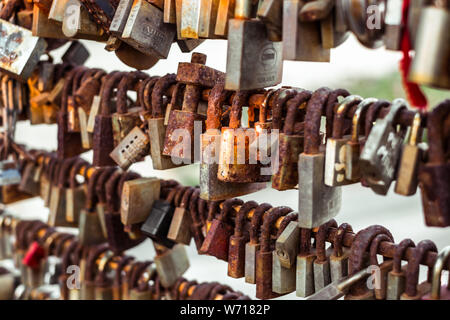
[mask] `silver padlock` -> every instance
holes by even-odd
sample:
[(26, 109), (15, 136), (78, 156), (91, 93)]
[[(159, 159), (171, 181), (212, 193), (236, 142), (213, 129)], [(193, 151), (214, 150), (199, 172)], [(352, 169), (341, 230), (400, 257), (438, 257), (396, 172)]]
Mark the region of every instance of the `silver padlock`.
[(407, 102), (403, 99), (395, 99), (392, 103), (390, 111), (385, 118), (378, 120), (372, 128), (360, 157), (361, 175), (367, 182), (371, 189), (377, 194), (386, 195), (392, 182), (395, 178), (398, 163), (402, 146), (403, 138), (403, 134), (397, 130), (394, 124), (394, 120), (396, 116), (402, 109), (407, 108)]
[(342, 195), (341, 187), (330, 187), (324, 184), (324, 175), (325, 155), (321, 148), (321, 142), (320, 129), (321, 117), (328, 99), (330, 89), (326, 88), (320, 88), (314, 92), (308, 103), (305, 124), (305, 141), (304, 152), (300, 154), (298, 163), (299, 173), (299, 228), (312, 228), (317, 227), (335, 217), (339, 212), (341, 207)]
[(252, 4), (252, 0), (237, 0), (235, 7), (235, 19), (229, 19), (227, 59), (227, 67), (225, 87), (228, 90), (247, 90), (258, 89), (279, 84), (282, 77), (282, 46), (281, 42), (273, 42), (269, 40), (265, 26), (262, 21), (251, 19)]

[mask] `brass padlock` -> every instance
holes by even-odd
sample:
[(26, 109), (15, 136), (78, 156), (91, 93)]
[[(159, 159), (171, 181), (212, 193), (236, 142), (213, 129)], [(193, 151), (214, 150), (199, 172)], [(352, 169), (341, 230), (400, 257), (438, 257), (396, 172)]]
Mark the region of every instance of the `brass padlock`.
[(182, 197), (176, 207), (172, 219), (170, 226), (168, 231), (167, 238), (177, 243), (189, 245), (192, 237), (191, 230), (192, 221), (190, 212), (188, 211), (188, 207), (190, 203), (190, 198), (196, 189), (191, 187), (187, 187), (183, 189)]
[(87, 187), (84, 183), (80, 184), (78, 183), (76, 177), (84, 166), (85, 173), (87, 170), (87, 162), (79, 158), (70, 170), (69, 184), (69, 188), (66, 189), (66, 214), (65, 212), (66, 221), (78, 225), (80, 213), (83, 208), (85, 204), (86, 199)]
[(186, 250), (184, 245), (180, 244), (175, 245), (172, 249), (167, 249), (162, 252), (157, 248), (158, 244), (155, 244), (155, 248), (157, 253), (156, 257), (154, 259), (155, 266), (161, 282), (162, 286), (167, 288), (173, 285), (177, 279), (183, 275), (190, 266)]

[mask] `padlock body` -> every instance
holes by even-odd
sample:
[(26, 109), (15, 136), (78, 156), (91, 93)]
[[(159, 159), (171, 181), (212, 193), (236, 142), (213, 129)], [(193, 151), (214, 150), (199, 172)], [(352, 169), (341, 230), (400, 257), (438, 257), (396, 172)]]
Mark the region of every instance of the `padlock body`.
[(245, 246), (247, 241), (246, 237), (242, 236), (236, 236), (234, 235), (230, 237), (229, 243), (228, 264), (228, 276), (235, 278), (241, 278), (245, 276)]
[(173, 162), (171, 157), (163, 155), (164, 144), (166, 133), (166, 127), (164, 124), (164, 118), (152, 118), (148, 120), (149, 134), (151, 150), (151, 155), (153, 164), (153, 168), (157, 170), (164, 170), (174, 168), (180, 166)]
[(346, 180), (346, 149), (345, 147), (348, 139), (344, 139), (328, 138), (326, 148), (326, 153), (324, 179), (325, 184), (332, 187), (337, 186), (345, 185), (350, 183), (350, 181)]
[(397, 181), (395, 187), (395, 192), (402, 195), (408, 196), (416, 194), (418, 183), (418, 169), (422, 156), (423, 150), (418, 146), (414, 146), (409, 144), (403, 145), (403, 150), (399, 165), (397, 177)]
[(228, 90), (247, 90), (258, 89), (276, 85), (281, 82), (282, 72), (282, 46), (281, 42), (273, 42), (267, 39), (267, 32), (264, 23), (258, 20), (253, 20), (229, 19), (228, 40), (227, 69), (225, 87)]
[(302, 153), (299, 158), (299, 217), (298, 221), (301, 228), (313, 228), (319, 226), (333, 218), (339, 213), (341, 206), (342, 191), (340, 187), (330, 187), (324, 184), (324, 166), (325, 158), (323, 153), (311, 155)]
[(303, 152), (304, 136), (296, 135), (288, 135), (281, 133), (279, 136), (279, 165), (277, 173), (272, 177), (272, 188), (282, 191), (284, 190), (293, 189), (298, 185), (298, 161), (299, 155)]
[(288, 269), (296, 265), (296, 261), (297, 257), (300, 232), (297, 221), (291, 221), (287, 227), (283, 231), (276, 241), (275, 245), (276, 249), (276, 253), (278, 258), (280, 267)]
[(256, 297), (259, 299), (270, 299), (280, 296), (272, 291), (272, 269), (273, 253), (272, 251), (264, 252), (261, 250), (257, 252), (256, 259)]
[(211, 226), (202, 245), (201, 252), (215, 257), (221, 260), (228, 261), (229, 240), (233, 232), (233, 228), (228, 224), (218, 219), (214, 219), (211, 224)]
[(314, 283), (314, 270), (313, 263), (316, 257), (315, 254), (309, 254), (305, 255), (297, 255), (296, 272), (296, 295), (303, 298), (307, 297), (311, 295), (315, 292)]
[(170, 225), (173, 215), (175, 209), (172, 204), (166, 202), (164, 201), (158, 200), (154, 202), (154, 203), (150, 214), (142, 226), (141, 229), (142, 232), (153, 240), (169, 248), (173, 247), (174, 242), (168, 239), (167, 240), (167, 236)]
[(184, 245), (189, 245), (192, 237), (190, 227), (192, 223), (192, 220), (189, 212), (184, 208), (177, 207), (174, 212), (174, 213), (169, 229), (168, 233), (167, 238), (177, 243), (186, 244)]
[(287, 294), (295, 291), (296, 287), (296, 266), (294, 263), (291, 267), (285, 268), (287, 267), (282, 266), (279, 258), (276, 252), (274, 250), (273, 254), (272, 269), (272, 291), (279, 294)]
[(161, 284), (166, 288), (172, 286), (178, 278), (182, 276), (190, 266), (186, 251), (184, 245), (178, 244), (171, 249), (161, 255), (155, 257), (154, 262), (155, 260), (156, 270), (160, 278)]
[(129, 133), (131, 131), (137, 126), (141, 125), (141, 121), (139, 115), (142, 110), (141, 107), (128, 108), (128, 112), (123, 114), (119, 113), (114, 113), (112, 116), (112, 124), (114, 141), (114, 145), (117, 146)]

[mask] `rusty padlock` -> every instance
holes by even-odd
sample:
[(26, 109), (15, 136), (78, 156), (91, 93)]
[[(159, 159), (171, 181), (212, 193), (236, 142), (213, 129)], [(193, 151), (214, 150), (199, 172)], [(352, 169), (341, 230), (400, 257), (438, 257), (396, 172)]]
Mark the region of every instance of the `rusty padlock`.
[(106, 79), (105, 85), (102, 94), (100, 109), (100, 113), (95, 118), (93, 142), (93, 149), (94, 153), (93, 158), (93, 165), (98, 166), (108, 166), (114, 165), (114, 162), (109, 155), (114, 148), (114, 141), (112, 125), (111, 106), (111, 99), (114, 88), (126, 74), (118, 71)]
[(124, 279), (125, 269), (129, 269), (131, 265), (134, 260), (134, 257), (123, 255), (117, 265), (117, 267), (114, 274), (113, 287), (113, 299), (116, 300), (124, 300), (124, 284), (123, 277)]
[(218, 179), (218, 173), (221, 136), (220, 129), (221, 129), (222, 109), (229, 92), (224, 90), (224, 83), (221, 81), (216, 84), (211, 91), (208, 101), (208, 114), (206, 124), (206, 132), (201, 135), (201, 153), (200, 176), (200, 187), (202, 199), (215, 201), (247, 194), (260, 190), (266, 187), (265, 183), (251, 183), (223, 182)]
[(219, 180), (226, 182), (253, 183), (263, 183), (271, 180), (271, 174), (263, 174), (261, 168), (268, 167), (257, 160), (257, 151), (254, 144), (256, 137), (255, 128), (244, 128), (240, 127), (241, 123), (241, 117), (242, 107), (247, 103), (249, 91), (238, 91), (233, 98), (230, 114), (229, 127), (222, 127), (219, 163), (217, 175)]
[(108, 271), (110, 271), (110, 267), (109, 265), (113, 260), (115, 256), (112, 251), (108, 250), (103, 255), (98, 263), (97, 274), (95, 277), (94, 282), (95, 287), (94, 292), (94, 300), (112, 300), (113, 298), (112, 280), (108, 276)]
[(314, 288), (316, 292), (327, 286), (331, 281), (330, 259), (329, 258), (331, 254), (332, 248), (326, 249), (326, 238), (330, 228), (337, 228), (337, 222), (333, 219), (320, 226), (317, 232), (316, 237), (316, 258), (313, 263), (314, 277)]
[(254, 210), (259, 205), (254, 201), (248, 201), (243, 204), (239, 209), (236, 216), (235, 223), (234, 234), (230, 237), (229, 241), (228, 264), (228, 276), (235, 278), (240, 278), (245, 276), (245, 248), (246, 244), (249, 240), (249, 232), (245, 229), (247, 216), (249, 215), (250, 211)]
[(342, 223), (337, 229), (334, 237), (332, 243), (333, 247), (333, 251), (329, 259), (330, 261), (330, 274), (332, 282), (338, 281), (347, 276), (348, 274), (348, 268), (350, 252), (348, 249), (343, 247), (343, 241), (345, 234), (349, 232), (353, 232), (352, 227), (346, 223)]
[(210, 227), (201, 248), (201, 252), (206, 254), (211, 255), (221, 260), (228, 261), (229, 239), (233, 232), (233, 228), (230, 224), (230, 219), (231, 211), (234, 210), (233, 206), (238, 205), (242, 205), (243, 201), (239, 199), (234, 198), (232, 199), (224, 200), (219, 216), (213, 219)]
[(436, 226), (445, 227), (450, 225), (450, 164), (448, 156), (448, 147), (445, 142), (448, 137), (446, 133), (450, 119), (450, 100), (448, 99), (442, 102), (429, 113), (427, 124), (429, 141), (428, 160), (419, 169), (419, 185), (421, 189), (422, 201), (426, 224), (429, 226)]
[(204, 231), (203, 233), (204, 228), (204, 224), (202, 222), (200, 217), (205, 206), (206, 201), (200, 198), (200, 190), (197, 188), (192, 195), (190, 201), (189, 207), (189, 211), (191, 218), (191, 222), (192, 220), (190, 231), (194, 240), (197, 250), (199, 253), (205, 237)]
[[(299, 155), (303, 152), (304, 134), (304, 129), (301, 125), (304, 121), (304, 113), (299, 109), (308, 101), (311, 96), (311, 91), (303, 90), (287, 101), (287, 112), (282, 132), (279, 135), (279, 147), (278, 168), (272, 179), (272, 188), (282, 191), (283, 190), (293, 189), (298, 183), (298, 161)], [(274, 129), (278, 128), (281, 129), (276, 120), (274, 123)], [(276, 107), (281, 109), (281, 106), (278, 106), (280, 102), (276, 101)]]
[(369, 250), (370, 256), (370, 265), (377, 268), (375, 272), (375, 279), (374, 283), (375, 287), (374, 292), (375, 299), (380, 300), (385, 300), (387, 293), (387, 287), (388, 273), (392, 270), (393, 266), (393, 259), (389, 259), (383, 258), (383, 262), (379, 265), (377, 256), (379, 247), (382, 242), (392, 242), (393, 240), (387, 235), (383, 234), (379, 234), (374, 238), (372, 242)]
[(287, 207), (276, 207), (271, 210), (263, 219), (260, 238), (260, 249), (257, 253), (256, 258), (256, 296), (260, 299), (269, 299), (280, 296), (272, 291), (272, 273), (273, 251), (273, 245), (271, 239), (271, 232), (274, 227), (277, 220), (292, 212), (292, 209)]
[[(194, 142), (196, 138), (194, 128), (197, 121), (205, 121), (205, 117), (197, 113), (199, 101), (201, 100), (203, 88), (212, 88), (218, 80), (223, 79), (223, 73), (215, 69), (205, 66), (206, 62), (206, 55), (198, 53), (192, 53), (191, 63), (179, 63), (176, 80), (186, 84), (182, 108), (181, 110), (172, 110), (169, 119), (164, 144), (163, 154), (171, 157), (179, 163), (192, 164), (198, 159), (199, 150), (195, 150), (196, 145)], [(203, 132), (203, 128), (201, 128), (200, 132)]]
[(402, 260), (404, 257), (407, 249), (411, 247), (415, 247), (415, 243), (410, 239), (403, 239), (395, 248), (393, 262), (393, 269), (388, 273), (387, 286), (387, 291), (386, 300), (399, 300), (401, 295), (404, 293), (406, 282), (406, 272), (407, 266), (402, 267)]
[(87, 186), (85, 183), (81, 183), (81, 184), (77, 182), (77, 176), (83, 167), (84, 167), (86, 173), (88, 164), (85, 160), (81, 159), (77, 159), (70, 171), (69, 183), (69, 187), (66, 191), (66, 221), (70, 223), (74, 223), (78, 226), (80, 212), (84, 206), (86, 200)]
[(85, 270), (84, 279), (81, 283), (80, 296), (80, 300), (95, 300), (95, 279), (97, 271), (97, 259), (101, 258), (109, 249), (107, 244), (100, 244), (89, 248), (88, 254), (86, 260), (86, 265)]

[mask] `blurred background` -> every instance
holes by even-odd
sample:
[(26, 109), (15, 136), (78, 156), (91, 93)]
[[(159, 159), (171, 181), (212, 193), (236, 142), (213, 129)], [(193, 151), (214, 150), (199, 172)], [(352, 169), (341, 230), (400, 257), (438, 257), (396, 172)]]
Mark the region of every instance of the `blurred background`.
[[(398, 64), (402, 53), (381, 49), (371, 50), (362, 47), (352, 35), (343, 45), (331, 51), (331, 63), (317, 63), (284, 61), (283, 81), (282, 85), (286, 85), (314, 90), (322, 86), (333, 88), (344, 88), (363, 97), (374, 97), (389, 100), (404, 96), (398, 69)], [(380, 224), (390, 229), (397, 243), (406, 238), (412, 238), (417, 244), (420, 240), (431, 239), (436, 243), (439, 250), (450, 243), (449, 229), (429, 228), (424, 225), (421, 201), (419, 193), (411, 197), (405, 197), (395, 194), (392, 189), (386, 197), (377, 195), (359, 184), (343, 187), (343, 205), (341, 213), (336, 219), (339, 224), (345, 222), (350, 223), (355, 231), (374, 224)], [(227, 276), (227, 264), (212, 257), (198, 255), (193, 240), (188, 250), (191, 266), (184, 276), (189, 279), (195, 279), (200, 282), (207, 281), (219, 281), (247, 294), (253, 299), (255, 296), (255, 286), (245, 283), (244, 279), (234, 279)], [(30, 147), (52, 150), (56, 149), (57, 130), (56, 125), (40, 125), (30, 126), (28, 121), (19, 123), (16, 133), (16, 138), (19, 143), (25, 143)], [(145, 161), (133, 165), (130, 169), (135, 171), (146, 177), (156, 176), (164, 179), (173, 178), (186, 185), (196, 186), (199, 182), (199, 165), (192, 165), (165, 171), (152, 170), (151, 157), (146, 157)], [(103, 68), (107, 71), (118, 70), (132, 70), (118, 60), (114, 54), (104, 50), (102, 44), (86, 41), (82, 41), (92, 54), (86, 64), (89, 67)], [(268, 202), (275, 206), (284, 205), (297, 210), (297, 191), (291, 190), (282, 192), (269, 188), (241, 198), (245, 200), (254, 200), (259, 203)], [(207, 65), (222, 71), (226, 71), (227, 43), (222, 40), (207, 40), (195, 50), (208, 55)], [(48, 209), (44, 207), (41, 199), (31, 199), (9, 206), (9, 210), (21, 217), (46, 219)], [(162, 60), (147, 72), (152, 75), (163, 75), (167, 73), (176, 73), (178, 62), (190, 62), (190, 54), (182, 53), (175, 44), (167, 60)], [(154, 252), (152, 244), (148, 240), (127, 253), (142, 259), (153, 260)], [(425, 88), (431, 106), (444, 99), (450, 97), (450, 91), (436, 90)], [(60, 55), (66, 47), (56, 50), (54, 56), (55, 62), (59, 62)], [(278, 299), (298, 299), (294, 293)], [(86, 159), (91, 160), (92, 152), (83, 155)]]

